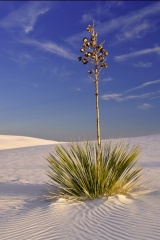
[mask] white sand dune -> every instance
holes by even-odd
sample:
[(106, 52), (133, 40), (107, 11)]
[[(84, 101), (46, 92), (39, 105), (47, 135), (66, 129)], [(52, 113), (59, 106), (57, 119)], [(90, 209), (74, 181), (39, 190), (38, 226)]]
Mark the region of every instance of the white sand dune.
[(46, 145), (58, 143), (59, 142), (54, 141), (41, 139), (28, 137), (22, 136), (3, 135), (0, 135), (0, 150), (9, 149), (25, 147), (32, 146), (42, 145)]
[[(54, 147), (50, 145), (42, 146), (39, 145), (22, 148), (6, 149), (0, 151), (0, 239), (3, 240), (92, 240), (146, 240), (160, 240), (160, 135), (154, 135), (152, 136), (124, 139), (122, 140), (135, 144), (139, 144), (142, 149), (140, 157), (140, 164), (144, 170), (144, 180), (151, 180), (140, 192), (131, 194), (127, 196), (119, 195), (112, 197), (97, 200), (75, 203), (70, 203), (62, 199), (50, 201), (46, 201), (43, 197), (46, 193), (45, 188), (45, 183), (48, 179), (46, 175), (47, 163), (44, 158)], [(0, 143), (3, 144), (3, 139)]]

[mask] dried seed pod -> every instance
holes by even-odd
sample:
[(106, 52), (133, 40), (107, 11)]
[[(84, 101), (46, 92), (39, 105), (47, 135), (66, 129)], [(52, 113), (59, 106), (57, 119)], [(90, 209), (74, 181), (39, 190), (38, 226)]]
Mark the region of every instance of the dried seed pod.
[(108, 56), (108, 52), (106, 50), (104, 53), (105, 56)]
[(83, 64), (87, 64), (88, 62), (85, 58), (82, 60)]
[(101, 63), (104, 59), (104, 56), (100, 55), (98, 58)]
[(96, 47), (96, 41), (91, 41), (90, 45), (94, 47), (95, 45)]
[(85, 36), (85, 38), (83, 38), (83, 42), (85, 43), (89, 41), (88, 40)]
[(92, 74), (92, 70), (89, 70), (88, 73), (91, 74)]
[(95, 52), (93, 50), (91, 53), (92, 58), (95, 59)]
[(90, 52), (86, 52), (85, 55), (85, 57), (91, 57), (91, 53)]
[(99, 51), (102, 47), (103, 46), (100, 45), (96, 46), (96, 50)]
[(100, 52), (103, 53), (106, 57), (108, 54), (108, 52), (103, 48), (101, 48)]
[(101, 67), (108, 67), (106, 63), (103, 62), (100, 66)]
[(88, 57), (88, 52), (86, 52), (85, 55), (85, 57)]
[(90, 42), (87, 42), (86, 45), (86, 47), (90, 47)]
[(81, 52), (85, 52), (85, 49), (83, 48), (80, 49)]
[(89, 32), (93, 31), (92, 30), (92, 26), (90, 25), (88, 25), (87, 30)]
[(101, 48), (100, 51), (102, 53), (104, 53), (105, 49), (103, 48)]
[(78, 57), (78, 60), (81, 61), (82, 59), (82, 57)]

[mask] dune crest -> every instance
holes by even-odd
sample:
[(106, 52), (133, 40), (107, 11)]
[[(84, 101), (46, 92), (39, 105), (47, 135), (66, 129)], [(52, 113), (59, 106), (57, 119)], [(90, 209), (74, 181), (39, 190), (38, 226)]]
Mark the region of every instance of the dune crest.
[(47, 140), (36, 138), (28, 137), (24, 136), (20, 136), (4, 135), (0, 135), (0, 150), (16, 148), (26, 147), (30, 146), (45, 145), (54, 144), (58, 143), (57, 141)]

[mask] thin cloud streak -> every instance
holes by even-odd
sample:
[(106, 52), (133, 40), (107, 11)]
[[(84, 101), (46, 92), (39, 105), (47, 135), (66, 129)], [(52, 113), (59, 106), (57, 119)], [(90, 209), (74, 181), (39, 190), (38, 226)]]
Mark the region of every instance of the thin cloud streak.
[(137, 68), (148, 68), (152, 67), (153, 63), (152, 65), (152, 62), (137, 62), (139, 63), (135, 63), (131, 65)]
[(113, 81), (113, 78), (111, 77), (109, 77), (101, 80), (104, 82), (108, 82)]
[(124, 61), (128, 59), (143, 55), (154, 53), (159, 54), (160, 52), (160, 46), (157, 46), (157, 47), (145, 49), (138, 51), (133, 52), (131, 53), (125, 54), (118, 56), (117, 56), (113, 59), (115, 59), (115, 61), (121, 62), (119, 61)]
[(123, 93), (125, 93), (133, 91), (139, 89), (146, 87), (151, 85), (158, 84), (160, 83), (160, 79), (157, 80), (146, 82), (134, 88), (128, 90)]
[(98, 17), (98, 18), (102, 16), (111, 16), (113, 15), (112, 10), (113, 9), (118, 8), (116, 7), (120, 7), (124, 5), (124, 2), (122, 1), (109, 1), (102, 5), (98, 3), (100, 2), (97, 2), (97, 7), (93, 9), (92, 8), (89, 12), (82, 15), (80, 22), (85, 24), (91, 22), (89, 21), (94, 21), (92, 20), (96, 18), (94, 17)]
[(160, 96), (155, 97), (149, 98), (151, 99), (155, 99), (160, 98)]
[[(101, 23), (97, 21), (96, 25), (96, 29), (98, 29), (100, 35), (108, 34), (116, 31), (120, 32), (117, 34), (117, 38), (119, 38), (119, 41), (116, 42), (118, 43), (122, 42), (120, 40), (123, 40), (126, 38), (135, 38), (139, 37), (142, 33), (144, 34), (150, 32), (148, 31), (153, 31), (153, 22), (147, 20), (147, 22), (144, 20), (149, 17), (160, 13), (160, 2), (157, 2), (152, 4), (137, 11), (130, 12), (129, 14), (107, 21)], [(76, 42), (78, 42), (80, 37), (84, 35), (84, 31), (82, 34), (82, 32), (71, 36), (66, 39), (67, 42), (74, 46), (76, 45)], [(94, 15), (90, 13), (89, 13), (85, 15), (83, 20), (88, 22), (89, 21), (94, 19)]]
[(55, 76), (63, 79), (63, 80), (68, 78), (69, 77), (74, 74), (74, 71), (69, 71), (65, 66), (65, 65), (61, 66), (55, 66), (49, 69), (49, 71), (51, 78), (54, 78)]
[(18, 83), (27, 87), (38, 88), (38, 87), (42, 87), (42, 84), (38, 83), (31, 81), (33, 82), (28, 81), (24, 81), (20, 80), (22, 81), (18, 81)]
[(107, 100), (105, 101), (114, 100), (118, 102), (121, 102), (127, 100), (140, 99), (144, 99), (149, 97), (155, 94), (153, 93), (155, 92), (149, 92), (151, 93), (147, 93), (139, 95), (130, 95), (126, 96), (122, 94), (124, 93), (117, 93), (109, 94), (105, 94), (101, 96), (102, 100)]
[(143, 110), (147, 110), (153, 108), (153, 105), (146, 103), (144, 103), (136, 107)]
[(107, 101), (112, 100), (116, 100), (114, 101), (121, 102), (126, 100), (139, 99), (143, 99), (148, 98), (153, 99), (158, 97), (152, 97), (155, 95), (158, 93), (159, 93), (159, 91), (155, 92), (151, 92), (143, 94), (137, 95), (126, 95), (126, 93), (139, 89), (152, 85), (156, 84), (160, 84), (160, 79), (157, 80), (151, 81), (149, 81), (144, 83), (134, 88), (128, 90), (121, 93), (115, 93), (109, 94), (105, 94), (101, 96), (102, 99)]
[(8, 54), (10, 59), (14, 62), (19, 63), (17, 64), (22, 64), (22, 65), (27, 63), (29, 62), (33, 62), (34, 58), (31, 56), (32, 55), (26, 52), (17, 53), (16, 51), (16, 53), (11, 51), (8, 51), (7, 54)]
[(117, 41), (115, 41), (116, 44), (121, 43), (119, 42), (125, 41), (129, 39), (141, 38), (142, 37), (147, 33), (150, 31), (153, 31), (153, 23), (149, 22), (146, 22), (142, 23), (137, 23), (135, 24), (137, 25), (133, 26), (134, 24), (127, 26), (129, 27), (124, 26), (121, 31), (120, 33), (116, 34)]
[(74, 90), (78, 91), (82, 91), (83, 90), (79, 87)]
[(111, 94), (105, 94), (101, 96), (102, 100), (106, 100), (106, 101), (110, 100), (114, 100), (119, 102), (124, 100), (121, 99), (123, 99), (123, 95), (120, 93), (113, 93)]
[[(160, 3), (158, 2), (157, 4), (157, 2), (155, 3), (137, 11), (132, 12), (126, 15), (112, 20), (108, 22), (108, 21), (101, 24), (100, 32), (104, 34), (105, 33), (109, 33), (118, 29), (118, 31), (121, 27), (125, 26), (126, 30), (129, 26), (132, 26), (132, 28), (134, 24), (140, 23), (144, 18), (160, 13)], [(143, 26), (142, 30), (144, 28)]]
[(8, 14), (5, 18), (0, 21), (0, 27), (7, 29), (12, 29), (21, 28), (25, 34), (26, 34), (33, 30), (35, 24), (39, 16), (44, 14), (48, 12), (53, 4), (48, 1), (44, 2), (39, 1), (41, 2), (34, 1), (36, 2), (31, 1), (33, 2), (28, 2), (22, 5), (21, 7), (14, 11)]
[(67, 49), (61, 46), (60, 46), (53, 42), (47, 41), (49, 42), (40, 42), (35, 40), (29, 39), (23, 39), (25, 40), (20, 40), (20, 42), (26, 44), (37, 47), (38, 48), (44, 51), (49, 52), (53, 54), (55, 54), (61, 57), (66, 58), (70, 60), (76, 60), (77, 57), (78, 56), (73, 53), (72, 53)]

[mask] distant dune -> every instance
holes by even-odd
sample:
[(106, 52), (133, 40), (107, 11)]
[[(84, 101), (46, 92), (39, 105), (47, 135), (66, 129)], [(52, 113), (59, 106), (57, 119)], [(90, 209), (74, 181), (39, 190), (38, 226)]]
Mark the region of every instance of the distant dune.
[(20, 136), (4, 135), (0, 135), (0, 150), (7, 149), (18, 148), (31, 146), (44, 145), (55, 144), (59, 142), (54, 141), (41, 139), (29, 137), (24, 136)]

